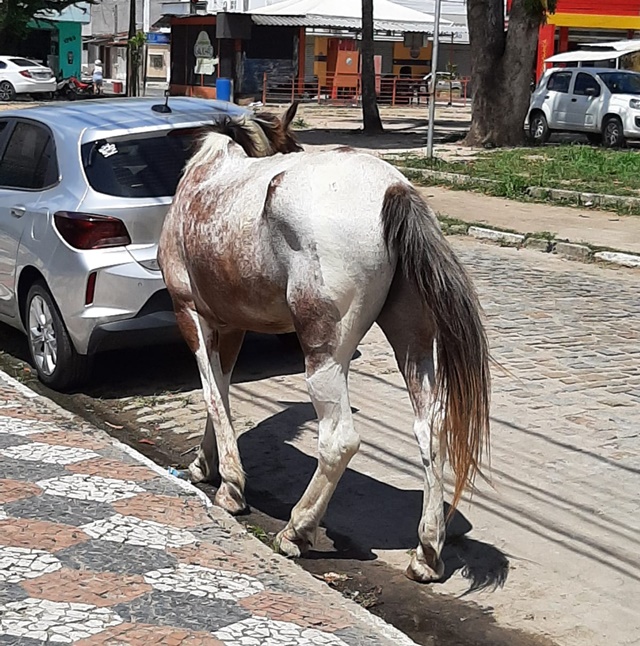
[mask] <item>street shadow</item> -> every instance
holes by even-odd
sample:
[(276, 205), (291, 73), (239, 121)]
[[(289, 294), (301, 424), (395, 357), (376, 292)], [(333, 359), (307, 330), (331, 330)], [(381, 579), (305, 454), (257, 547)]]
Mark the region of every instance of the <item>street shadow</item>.
[[(93, 397), (115, 397), (156, 394), (160, 392), (188, 392), (202, 387), (194, 356), (183, 342), (168, 346), (154, 346), (104, 353), (96, 357), (91, 383), (82, 391)], [(233, 374), (232, 383), (247, 383), (273, 377), (300, 373), (304, 371), (304, 359), (300, 347), (288, 340), (284, 342), (276, 336), (249, 333), (246, 337)]]
[[(380, 150), (424, 148), (426, 144), (427, 133), (426, 124), (423, 120), (416, 120), (415, 123), (409, 123), (406, 128), (387, 129), (383, 134), (372, 136), (365, 135), (361, 130), (332, 128), (313, 128), (297, 132), (296, 136), (303, 145), (312, 146), (324, 146), (328, 145), (343, 146), (350, 146), (363, 149)], [(447, 141), (461, 139), (466, 135), (469, 123), (452, 120), (436, 121), (434, 136), (435, 141)], [(402, 119), (398, 122), (404, 123), (409, 120)]]
[[(307, 558), (332, 560), (341, 559), (375, 560), (377, 550), (399, 550), (407, 552), (417, 546), (417, 528), (421, 515), (423, 494), (421, 490), (404, 490), (348, 467), (337, 488), (323, 522), (325, 534)], [(247, 501), (253, 508), (284, 523), (289, 519), (293, 507), (302, 495), (316, 467), (316, 459), (305, 454), (292, 444), (304, 426), (317, 418), (312, 404), (278, 401), (286, 409), (268, 418), (241, 436), (239, 446), (247, 478)], [(455, 511), (447, 525), (447, 542), (442, 555), (445, 562), (444, 582), (458, 571), (469, 583), (469, 592), (482, 589), (495, 589), (504, 585), (508, 574), (509, 563), (506, 555), (493, 546), (467, 537), (473, 526), (461, 512)], [(445, 502), (445, 514), (450, 511)]]

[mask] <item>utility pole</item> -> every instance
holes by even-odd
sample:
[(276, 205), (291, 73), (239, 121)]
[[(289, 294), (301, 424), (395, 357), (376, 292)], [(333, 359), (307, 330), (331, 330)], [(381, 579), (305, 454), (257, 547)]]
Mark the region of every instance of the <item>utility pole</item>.
[(435, 114), (435, 104), (437, 84), (438, 57), (441, 5), (441, 0), (436, 0), (435, 8), (434, 29), (431, 68), (431, 75), (429, 91), (429, 95), (430, 99), (427, 144), (427, 158), (433, 158), (433, 142)]
[(145, 42), (143, 48), (143, 63), (142, 67), (143, 81), (143, 96), (146, 96), (147, 76), (148, 54), (148, 43), (147, 41), (150, 30), (150, 0), (143, 0), (143, 30), (145, 37)]
[(134, 48), (132, 44), (132, 40), (136, 34), (136, 0), (129, 0), (129, 21), (127, 55), (127, 96), (137, 96), (137, 85), (136, 75), (134, 67)]

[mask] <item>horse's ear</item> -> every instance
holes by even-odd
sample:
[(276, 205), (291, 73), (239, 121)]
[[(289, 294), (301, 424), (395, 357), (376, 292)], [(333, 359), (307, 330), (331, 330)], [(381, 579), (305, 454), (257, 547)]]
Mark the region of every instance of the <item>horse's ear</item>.
[(282, 121), (283, 130), (287, 130), (295, 117), (299, 106), (299, 102), (293, 102), (289, 107), (283, 116)]

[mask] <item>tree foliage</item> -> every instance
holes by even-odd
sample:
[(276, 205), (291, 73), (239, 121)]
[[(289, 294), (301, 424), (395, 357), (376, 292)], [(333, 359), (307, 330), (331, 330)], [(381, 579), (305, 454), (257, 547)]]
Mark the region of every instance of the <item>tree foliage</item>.
[(29, 22), (37, 16), (46, 20), (47, 16), (54, 17), (60, 12), (79, 0), (1, 0), (0, 5), (0, 54), (15, 54), (15, 50), (18, 45), (27, 35)]

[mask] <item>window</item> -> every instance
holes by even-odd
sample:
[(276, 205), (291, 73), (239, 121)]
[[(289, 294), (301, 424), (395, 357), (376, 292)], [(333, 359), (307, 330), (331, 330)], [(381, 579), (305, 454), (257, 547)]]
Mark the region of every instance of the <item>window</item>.
[(6, 69), (7, 67), (7, 66), (6, 62), (2, 61), (0, 61), (0, 69)]
[(12, 63), (20, 67), (30, 67), (39, 66), (40, 64), (36, 62), (21, 58), (12, 58), (10, 59), (9, 59)]
[(192, 130), (174, 130), (158, 135), (96, 141), (82, 145), (83, 162), (87, 178), (93, 189), (101, 193), (119, 197), (145, 198), (150, 197), (173, 197), (186, 162), (193, 152), (194, 141), (199, 132)]
[(42, 189), (52, 186), (58, 181), (58, 169), (53, 139), (49, 131), (43, 127), (32, 123), (18, 122), (12, 132), (0, 164), (0, 186), (4, 187), (35, 190)]
[(573, 93), (577, 95), (600, 96), (600, 87), (596, 79), (589, 74), (583, 73), (578, 73), (576, 79)]
[(622, 72), (607, 72), (598, 74), (599, 77), (613, 94), (640, 94), (640, 74), (629, 72)]
[(549, 80), (547, 84), (547, 90), (554, 91), (564, 93), (568, 93), (572, 74), (571, 72), (556, 72), (550, 76)]
[(162, 70), (164, 66), (164, 54), (150, 54), (149, 59), (149, 65), (151, 69), (156, 70)]

